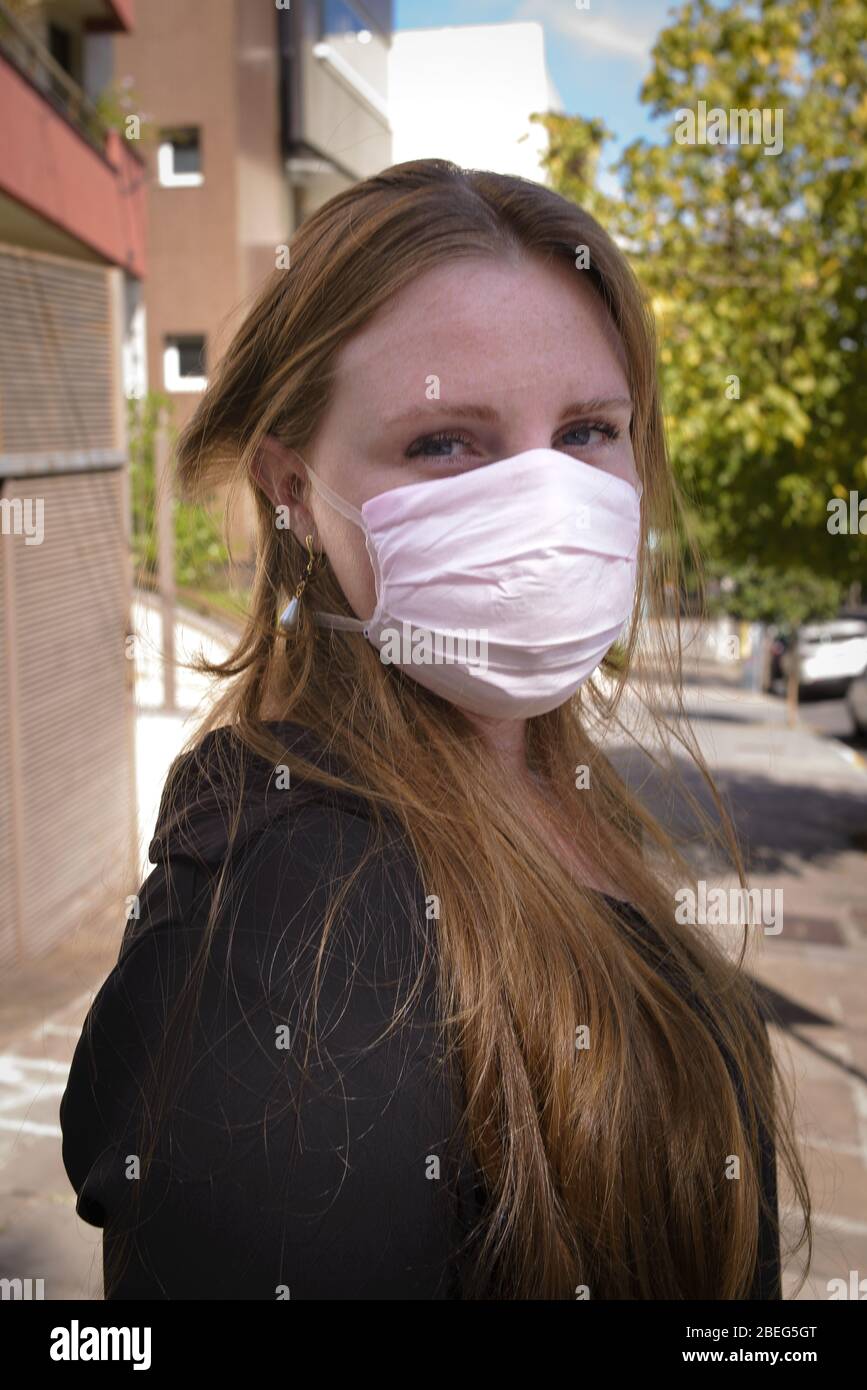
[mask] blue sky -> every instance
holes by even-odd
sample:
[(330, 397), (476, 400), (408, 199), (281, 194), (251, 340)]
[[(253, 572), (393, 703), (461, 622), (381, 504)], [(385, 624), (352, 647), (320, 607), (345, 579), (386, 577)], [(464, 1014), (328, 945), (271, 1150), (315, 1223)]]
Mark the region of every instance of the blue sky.
[(602, 118), (618, 139), (605, 148), (609, 162), (621, 146), (640, 136), (653, 140), (661, 139), (662, 123), (649, 121), (647, 108), (641, 105), (637, 93), (650, 65), (650, 48), (673, 6), (672, 0), (590, 0), (589, 10), (578, 10), (572, 0), (395, 0), (395, 29), (536, 21), (544, 28), (547, 65), (568, 113)]

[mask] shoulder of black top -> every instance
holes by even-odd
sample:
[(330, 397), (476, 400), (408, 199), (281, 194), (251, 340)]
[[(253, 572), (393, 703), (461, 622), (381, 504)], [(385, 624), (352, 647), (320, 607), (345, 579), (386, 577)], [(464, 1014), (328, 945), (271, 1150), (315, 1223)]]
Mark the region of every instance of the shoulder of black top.
[[(284, 815), (311, 803), (322, 803), (337, 813), (369, 815), (369, 804), (357, 794), (329, 787), (290, 768), (289, 775), (280, 777), (280, 766), (243, 745), (233, 726), (219, 726), (205, 734), (199, 743), (176, 759), (166, 780), (154, 833), (147, 854), (154, 865), (173, 857), (184, 857), (205, 868), (219, 865), (230, 850), (234, 852), (253, 836), (261, 834)], [(273, 721), (266, 725), (288, 752), (334, 775), (347, 774), (310, 728), (286, 721)]]

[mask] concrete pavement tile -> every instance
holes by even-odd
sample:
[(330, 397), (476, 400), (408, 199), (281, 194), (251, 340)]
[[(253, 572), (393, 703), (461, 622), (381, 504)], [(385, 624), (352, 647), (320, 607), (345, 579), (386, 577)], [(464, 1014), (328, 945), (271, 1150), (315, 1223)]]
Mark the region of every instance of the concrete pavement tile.
[[(799, 1300), (816, 1299), (824, 1301), (830, 1298), (828, 1284), (830, 1280), (842, 1279), (849, 1285), (851, 1271), (857, 1271), (859, 1279), (867, 1275), (867, 1233), (842, 1232), (817, 1222), (814, 1232), (813, 1258), (806, 1287), (797, 1295)], [(802, 1265), (794, 1260), (784, 1271), (784, 1289), (786, 1297), (793, 1298), (796, 1279)], [(797, 1260), (803, 1261), (803, 1250)]]
[(846, 1146), (860, 1155), (862, 1136), (852, 1085), (844, 1081), (830, 1081), (826, 1079), (802, 1078), (798, 1085), (798, 1114), (800, 1131), (812, 1142)]
[[(808, 1142), (801, 1142), (800, 1149), (807, 1173), (813, 1206), (817, 1213), (831, 1215), (836, 1220), (855, 1223), (859, 1227), (867, 1228), (867, 1168), (860, 1153), (856, 1155), (817, 1148)], [(785, 1173), (780, 1171), (780, 1201), (782, 1206), (791, 1205), (791, 1195)]]
[(783, 1067), (784, 1075), (798, 1088), (803, 1079), (814, 1079), (831, 1084), (850, 1077), (851, 1064), (847, 1044), (837, 1029), (799, 1026), (798, 1033), (803, 1035), (803, 1040), (782, 1029), (772, 1028), (771, 1032), (774, 1042), (776, 1053)]

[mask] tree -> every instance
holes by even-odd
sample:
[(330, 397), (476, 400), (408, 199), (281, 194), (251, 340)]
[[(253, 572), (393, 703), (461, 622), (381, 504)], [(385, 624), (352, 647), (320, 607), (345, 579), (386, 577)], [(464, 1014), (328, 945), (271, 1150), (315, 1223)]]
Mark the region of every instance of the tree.
[[(674, 467), (695, 512), (693, 524), (711, 561), (785, 573), (807, 567), (843, 586), (867, 578), (867, 540), (858, 534), (830, 532), (829, 503), (854, 491), (867, 498), (867, 393), (862, 388), (867, 364), (867, 271), (863, 230), (867, 216), (867, 9), (860, 0), (739, 0), (723, 7), (708, 0), (687, 0), (658, 37), (641, 97), (667, 126), (662, 142), (635, 141), (617, 163), (623, 199), (600, 202), (589, 188), (607, 133), (599, 122), (542, 117), (553, 142), (547, 163), (562, 189), (599, 215), (630, 255), (659, 317), (664, 397)], [(707, 123), (706, 136), (728, 135), (729, 143), (682, 143), (690, 114), (700, 137), (700, 115), (724, 111), (728, 128)]]
[[(156, 487), (156, 436), (159, 429), (167, 429), (171, 435), (171, 397), (159, 392), (151, 392), (141, 399), (127, 398), (127, 411), (131, 485), (133, 558), (137, 583), (156, 584), (157, 566), (157, 539), (155, 527), (157, 506)], [(173, 500), (175, 576), (179, 586), (195, 587), (207, 585), (222, 576), (229, 557), (217, 521), (208, 508), (199, 504)]]

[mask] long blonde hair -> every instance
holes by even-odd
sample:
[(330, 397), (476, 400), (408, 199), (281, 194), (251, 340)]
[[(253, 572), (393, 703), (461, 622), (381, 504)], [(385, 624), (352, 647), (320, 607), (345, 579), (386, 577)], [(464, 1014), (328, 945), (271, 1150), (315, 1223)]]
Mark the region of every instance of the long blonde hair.
[[(482, 1175), (486, 1197), (466, 1297), (567, 1299), (585, 1284), (594, 1299), (738, 1298), (746, 1296), (754, 1278), (761, 1207), (760, 1132), (770, 1134), (804, 1218), (794, 1250), (811, 1240), (808, 1187), (792, 1131), (792, 1108), (743, 967), (748, 935), (735, 963), (701, 929), (675, 920), (674, 891), (696, 880), (668, 834), (619, 776), (603, 744), (613, 730), (637, 743), (669, 775), (686, 752), (713, 794), (713, 785), (688, 725), (667, 726), (652, 710), (641, 673), (665, 663), (668, 697), (683, 715), (678, 620), (664, 621), (666, 593), (677, 593), (681, 508), (666, 453), (652, 317), (624, 255), (591, 216), (543, 185), (430, 159), (395, 166), (333, 197), (302, 224), (291, 241), (289, 269), (275, 271), (231, 343), (177, 447), (178, 477), (187, 496), (208, 496), (217, 485), (253, 487), (258, 533), (255, 575), (244, 633), (226, 662), (201, 665), (226, 685), (188, 749), (213, 728), (229, 726), (234, 755), (254, 753), (307, 779), (364, 796), (378, 831), (370, 853), (381, 852), (387, 826), (400, 825), (440, 915), (418, 926), (437, 958), (439, 1013), (449, 1061), (462, 1086), (461, 1136)], [(546, 785), (560, 830), (582, 849), (591, 878), (613, 879), (649, 925), (649, 933), (630, 925), (605, 897), (575, 883), (544, 833), (507, 795), (479, 736), (461, 712), (389, 665), (357, 634), (318, 629), (309, 618), (308, 605), (353, 615), (329, 567), (313, 575), (292, 640), (280, 636), (275, 619), (303, 575), (307, 554), (252, 481), (251, 465), (266, 433), (303, 454), (325, 413), (341, 346), (401, 289), (434, 267), (466, 257), (526, 255), (573, 265), (578, 245), (590, 248), (586, 278), (607, 310), (624, 346), (633, 403), (632, 446), (644, 488), (638, 605), (620, 658), (558, 709), (527, 721), (527, 763)], [(311, 730), (347, 770), (347, 777), (298, 758), (264, 723), (264, 702), (283, 719)], [(712, 832), (745, 883), (731, 824), (718, 797)], [(323, 923), (320, 960), (351, 885), (342, 884)], [(171, 1110), (166, 1089), (149, 1112), (155, 1130)], [(626, 690), (644, 719), (622, 719), (618, 708)], [(587, 1024), (593, 1046), (576, 1053), (575, 1033)], [(726, 1159), (740, 1156), (741, 1180), (726, 1180)], [(576, 792), (575, 768), (589, 768), (589, 786)], [(164, 1083), (177, 1058), (167, 1038)], [(746, 1084), (743, 1101), (724, 1055)], [(244, 786), (235, 766), (223, 785)]]

